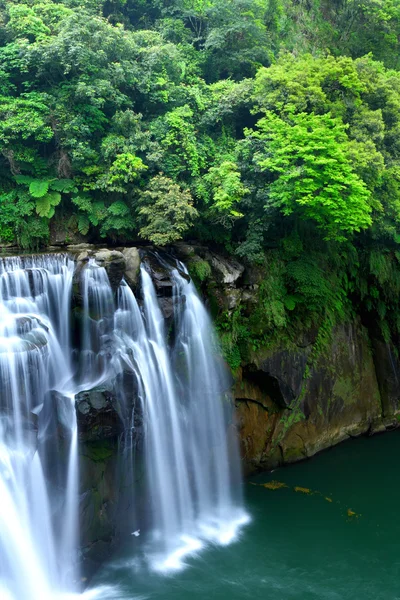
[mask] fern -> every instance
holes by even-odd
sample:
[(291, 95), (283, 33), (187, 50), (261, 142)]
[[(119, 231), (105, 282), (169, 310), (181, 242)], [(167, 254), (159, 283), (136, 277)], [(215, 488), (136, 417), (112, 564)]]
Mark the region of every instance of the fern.
[(36, 210), (37, 214), (41, 217), (52, 218), (55, 213), (55, 208), (61, 201), (61, 195), (57, 192), (51, 191), (42, 197), (41, 197), (36, 200)]
[(78, 192), (75, 184), (73, 180), (69, 179), (57, 179), (59, 180), (55, 180), (50, 183), (50, 187), (52, 190), (64, 193)]
[(78, 216), (78, 230), (82, 235), (86, 235), (89, 231), (90, 223), (89, 219), (86, 214), (82, 214)]
[(76, 206), (81, 210), (87, 212), (91, 212), (93, 207), (92, 203), (92, 199), (88, 193), (81, 192), (71, 198), (72, 202)]
[(34, 180), (30, 182), (29, 188), (30, 194), (35, 198), (40, 198), (44, 197), (47, 193), (49, 189), (49, 181), (41, 180)]
[(91, 212), (89, 213), (88, 217), (92, 225), (96, 226), (102, 221), (106, 218), (107, 212), (104, 202), (98, 201), (100, 202), (94, 202), (92, 208)]
[(128, 215), (130, 211), (129, 210), (128, 206), (122, 201), (118, 201), (113, 203), (108, 207), (108, 211), (107, 211), (109, 215), (124, 217)]
[(19, 184), (23, 185), (27, 185), (29, 186), (34, 179), (33, 177), (24, 175), (16, 175), (15, 177), (15, 181)]

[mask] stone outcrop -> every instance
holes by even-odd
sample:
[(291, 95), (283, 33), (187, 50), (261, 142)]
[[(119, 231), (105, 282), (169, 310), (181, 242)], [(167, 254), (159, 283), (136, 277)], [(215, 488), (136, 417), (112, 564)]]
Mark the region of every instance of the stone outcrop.
[(215, 274), (218, 281), (225, 286), (229, 285), (233, 285), (237, 283), (244, 271), (244, 267), (239, 262), (232, 258), (227, 259), (227, 258), (211, 253), (210, 254), (209, 258)]
[(131, 247), (133, 248), (125, 248), (121, 251), (125, 259), (126, 266), (124, 274), (125, 280), (134, 292), (137, 288), (139, 283), (140, 267), (140, 256), (139, 252), (137, 248)]
[(123, 424), (118, 413), (117, 398), (114, 392), (109, 390), (105, 385), (86, 391), (82, 391), (75, 397), (79, 437), (82, 441), (92, 441), (105, 440), (111, 438), (115, 438), (123, 430)]
[(400, 361), (398, 355), (391, 344), (372, 336), (371, 338), (373, 351), (374, 363), (379, 385), (379, 389), (381, 397), (383, 416), (389, 419), (400, 411)]
[[(130, 526), (129, 517), (132, 507), (125, 507), (126, 481), (128, 477), (132, 477), (133, 473), (130, 467), (132, 459), (125, 462), (124, 447), (131, 457), (142, 444), (142, 412), (137, 393), (137, 380), (131, 372), (122, 372), (116, 378), (90, 390), (82, 391), (76, 395), (75, 401), (78, 429), (80, 464), (80, 504), (81, 546), (84, 576), (90, 577), (100, 564), (111, 555), (114, 545), (120, 536), (119, 528), (121, 517), (124, 522), (124, 532)], [(133, 434), (126, 437), (125, 432), (131, 430), (131, 414), (135, 415)], [(141, 475), (140, 469), (135, 469), (137, 480)], [(118, 472), (121, 477), (115, 477)]]
[(245, 272), (245, 267), (232, 257), (227, 257), (210, 251), (207, 247), (196, 245), (187, 245), (182, 243), (175, 246), (174, 250), (179, 259), (185, 263), (190, 273), (199, 288), (203, 288), (205, 302), (210, 305), (210, 285), (206, 286), (212, 281), (212, 290), (213, 300), (217, 303), (219, 310), (233, 311), (243, 299), (243, 294), (246, 294), (248, 286), (244, 284), (243, 279)]
[(126, 266), (126, 261), (123, 253), (115, 250), (102, 249), (94, 253), (94, 259), (98, 265), (105, 268), (109, 279), (112, 290), (115, 292), (120, 284), (125, 272)]
[(99, 249), (90, 244), (78, 244), (67, 247), (68, 251), (74, 256), (76, 265), (73, 277), (73, 286), (72, 303), (73, 307), (83, 307), (82, 288), (82, 274), (90, 259), (92, 259), (100, 266), (105, 268), (114, 294), (119, 286), (123, 277), (135, 292), (138, 284), (140, 262), (139, 253), (136, 248), (126, 248), (122, 252), (117, 250)]
[(165, 298), (171, 298), (173, 291), (173, 282), (171, 278), (171, 274), (170, 269), (167, 264), (160, 263), (154, 254), (147, 254), (143, 256), (143, 262), (153, 281), (157, 296)]
[[(147, 270), (151, 277), (153, 282), (161, 311), (163, 316), (166, 321), (167, 327), (170, 328), (173, 324), (173, 318), (175, 311), (181, 307), (185, 300), (184, 295), (178, 299), (173, 297), (173, 281), (171, 273), (171, 268), (177, 268), (177, 266), (171, 257), (166, 257), (160, 262), (155, 254), (151, 253), (143, 255), (143, 261)], [(179, 270), (181, 275), (189, 280), (190, 278), (187, 274)]]
[(111, 555), (116, 539), (116, 519), (118, 510), (120, 491), (117, 486), (115, 474), (118, 466), (118, 446), (116, 440), (110, 439), (84, 443), (80, 445), (79, 457), (80, 479), (80, 527), (82, 562), (82, 574), (87, 578), (93, 574), (102, 562)]
[[(374, 359), (367, 331), (359, 321), (339, 326), (333, 334), (331, 344), (307, 373), (304, 350), (298, 354), (283, 354), (284, 359), (279, 363), (283, 351), (272, 352), (266, 357), (261, 351), (252, 357), (251, 368), (246, 367), (241, 370), (235, 389), (238, 422), (245, 472), (267, 469), (312, 456), (317, 452), (351, 437), (384, 429), (393, 426), (393, 419), (385, 420), (377, 376), (374, 366)], [(273, 387), (268, 378), (275, 376)], [(269, 375), (265, 379), (265, 369)]]

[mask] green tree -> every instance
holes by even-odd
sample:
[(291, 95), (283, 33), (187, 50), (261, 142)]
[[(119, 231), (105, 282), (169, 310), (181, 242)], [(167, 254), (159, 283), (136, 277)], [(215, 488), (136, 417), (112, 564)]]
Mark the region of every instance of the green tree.
[(140, 235), (158, 245), (163, 246), (174, 242), (182, 238), (184, 234), (190, 227), (199, 214), (193, 206), (192, 198), (188, 190), (183, 190), (175, 183), (170, 179), (162, 175), (158, 175), (152, 179), (147, 189), (141, 194), (139, 212), (143, 225), (140, 230)]
[(235, 162), (231, 160), (225, 160), (218, 166), (210, 168), (208, 173), (204, 177), (204, 181), (208, 185), (211, 216), (214, 220), (219, 221), (225, 224), (229, 224), (232, 220), (243, 216), (240, 210), (240, 204), (243, 198), (249, 191), (243, 184), (241, 180), (241, 175)]
[(266, 116), (259, 120), (255, 131), (248, 130), (247, 134), (265, 143), (265, 151), (255, 154), (255, 161), (270, 177), (271, 182), (268, 189), (268, 202), (279, 208), (286, 217), (296, 212), (301, 218), (314, 220), (328, 238), (343, 241), (347, 234), (366, 228), (372, 224), (371, 214), (370, 193), (365, 184), (354, 172), (348, 154), (348, 142), (344, 126), (340, 121), (329, 116), (300, 113), (286, 121), (270, 111)]

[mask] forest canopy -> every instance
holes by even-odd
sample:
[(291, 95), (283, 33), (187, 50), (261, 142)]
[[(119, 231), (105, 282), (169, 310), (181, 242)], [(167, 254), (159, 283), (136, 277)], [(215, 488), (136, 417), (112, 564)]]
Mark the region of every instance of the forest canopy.
[(271, 278), (260, 299), (263, 327), (285, 327), (294, 309), (300, 320), (311, 311), (340, 314), (354, 298), (377, 317), (384, 332), (400, 330), (396, 309), (400, 277), (400, 2), (394, 0), (15, 0), (0, 0), (0, 242), (34, 250), (49, 243), (52, 230), (64, 229), (67, 243), (80, 235), (92, 241), (112, 243), (149, 242), (162, 246), (184, 238), (217, 245), (253, 264), (269, 263)]

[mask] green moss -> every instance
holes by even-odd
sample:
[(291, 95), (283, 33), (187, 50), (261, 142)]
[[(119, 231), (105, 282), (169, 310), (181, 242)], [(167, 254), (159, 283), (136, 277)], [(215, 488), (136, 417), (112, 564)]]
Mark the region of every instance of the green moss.
[(188, 267), (189, 273), (192, 278), (197, 284), (202, 283), (208, 280), (212, 273), (211, 267), (207, 261), (202, 259), (195, 260), (190, 260)]
[(213, 319), (217, 321), (220, 311), (220, 307), (216, 291), (216, 287), (215, 282), (211, 281), (207, 285), (206, 293), (208, 301), (210, 312)]
[(230, 333), (225, 333), (220, 336), (221, 346), (222, 352), (225, 359), (228, 364), (233, 372), (237, 371), (241, 365), (242, 359), (241, 353), (238, 345), (233, 341)]
[(111, 443), (107, 441), (96, 441), (92, 442), (87, 442), (84, 446), (82, 453), (85, 456), (96, 463), (105, 461), (113, 456), (115, 452), (115, 449)]
[(304, 458), (304, 450), (303, 446), (296, 447), (288, 448), (284, 453), (285, 461), (289, 462), (298, 459)]
[(336, 379), (333, 388), (333, 395), (338, 397), (342, 399), (345, 404), (351, 404), (357, 401), (358, 397), (359, 389), (359, 382), (355, 381), (352, 375), (342, 375)]

